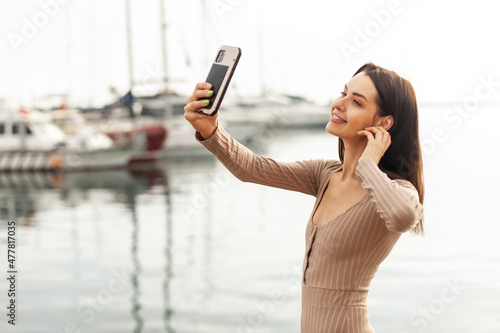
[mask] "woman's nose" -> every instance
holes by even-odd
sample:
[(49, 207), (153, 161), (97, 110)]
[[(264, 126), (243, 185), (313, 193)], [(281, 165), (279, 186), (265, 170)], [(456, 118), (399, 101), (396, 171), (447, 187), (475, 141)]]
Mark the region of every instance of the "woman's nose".
[(342, 98), (338, 98), (332, 102), (332, 110), (338, 109), (340, 111), (344, 111), (344, 101), (343, 103)]

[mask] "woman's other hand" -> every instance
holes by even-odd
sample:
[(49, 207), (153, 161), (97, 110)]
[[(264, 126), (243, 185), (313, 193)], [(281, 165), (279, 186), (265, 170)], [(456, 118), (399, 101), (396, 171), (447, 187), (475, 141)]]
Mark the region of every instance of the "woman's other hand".
[(391, 137), (387, 130), (381, 126), (370, 126), (372, 127), (367, 127), (360, 131), (358, 131), (358, 135), (363, 135), (367, 137), (368, 141), (366, 146), (362, 154), (359, 159), (359, 161), (365, 158), (370, 158), (378, 165), (382, 157), (391, 144)]

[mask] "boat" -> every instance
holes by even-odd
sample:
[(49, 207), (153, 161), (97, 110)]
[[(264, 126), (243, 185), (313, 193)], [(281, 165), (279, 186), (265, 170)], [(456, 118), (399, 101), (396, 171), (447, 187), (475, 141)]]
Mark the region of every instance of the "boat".
[(97, 109), (83, 113), (78, 109), (64, 109), (52, 110), (50, 113), (55, 123), (69, 136), (77, 136), (86, 131), (95, 133), (104, 134), (110, 138), (114, 144), (120, 146), (130, 144), (134, 146), (133, 153), (130, 159), (129, 164), (133, 165), (139, 163), (154, 162), (161, 156), (164, 144), (167, 138), (167, 131), (164, 125), (156, 119), (151, 117), (135, 116), (131, 115), (130, 109), (132, 108), (133, 98), (130, 92), (114, 103), (106, 106), (102, 109)]
[[(195, 140), (195, 131), (191, 125), (184, 117), (184, 109), (186, 97), (172, 93), (168, 94), (166, 103), (164, 94), (161, 93), (153, 96), (141, 96), (135, 97), (136, 102), (140, 104), (143, 115), (152, 116), (161, 119), (168, 132), (168, 139), (165, 145), (162, 157), (167, 158), (197, 156), (207, 156), (211, 153)], [(254, 122), (235, 121), (229, 121), (230, 117), (225, 117), (220, 120), (222, 126), (237, 140), (244, 143), (249, 141), (262, 125), (261, 123)], [(172, 114), (168, 115), (166, 111), (168, 102)]]
[[(251, 98), (239, 98), (235, 99), (227, 98), (219, 111), (223, 115), (219, 119), (221, 126), (238, 141), (245, 144), (249, 144), (255, 141), (259, 142), (272, 131), (295, 129), (324, 129), (329, 119), (329, 107), (316, 104), (296, 96), (281, 95), (283, 96), (267, 96)], [(163, 157), (167, 158), (172, 157), (203, 156), (211, 154), (195, 140), (194, 130), (184, 117), (184, 109), (186, 97), (171, 93), (167, 96), (160, 94), (153, 96), (134, 97), (136, 101), (141, 104), (141, 110), (145, 114), (164, 119), (164, 124), (168, 129), (169, 137), (165, 149)], [(170, 115), (167, 115), (167, 102), (170, 109)]]
[(156, 122), (150, 119), (134, 119), (134, 121), (127, 120), (115, 121), (111, 121), (104, 125), (105, 129), (103, 132), (107, 135), (115, 142), (131, 142), (134, 146), (134, 152), (128, 164), (133, 165), (141, 163), (148, 163), (157, 161), (161, 156), (163, 152), (163, 148), (167, 135), (167, 131), (164, 125)]
[(89, 130), (80, 130), (77, 135), (67, 135), (52, 121), (52, 115), (35, 110), (28, 110), (21, 108), (20, 110), (6, 109), (0, 110), (0, 171), (22, 171), (51, 170), (68, 171), (122, 168), (130, 164), (132, 157), (137, 155), (144, 151), (143, 145), (135, 144), (131, 142), (119, 145), (115, 144), (107, 135)]
[(319, 128), (323, 129), (327, 124), (329, 117), (329, 107), (317, 104), (302, 97), (290, 95), (267, 95), (248, 98), (240, 97), (236, 100), (232, 101), (226, 101), (226, 108), (231, 111), (224, 114), (230, 123), (243, 122), (255, 122), (260, 123), (260, 126), (267, 129), (281, 129), (285, 130), (290, 129), (315, 129)]

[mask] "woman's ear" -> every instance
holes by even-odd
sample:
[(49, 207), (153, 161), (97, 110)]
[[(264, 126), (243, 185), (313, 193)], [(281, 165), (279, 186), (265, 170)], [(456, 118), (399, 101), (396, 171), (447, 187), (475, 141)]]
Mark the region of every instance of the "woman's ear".
[(393, 116), (389, 115), (390, 116), (380, 117), (377, 121), (378, 126), (382, 126), (385, 130), (389, 130), (393, 125), (394, 124), (394, 120)]

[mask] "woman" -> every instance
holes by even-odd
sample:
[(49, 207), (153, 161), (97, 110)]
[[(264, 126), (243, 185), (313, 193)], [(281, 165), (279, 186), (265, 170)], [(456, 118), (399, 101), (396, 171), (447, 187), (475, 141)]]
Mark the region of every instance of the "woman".
[(369, 322), (366, 301), (370, 283), (380, 264), (388, 255), (403, 232), (411, 230), (416, 233), (422, 233), (423, 199), (422, 161), (418, 133), (418, 114), (415, 93), (410, 83), (392, 71), (367, 63), (358, 70), (331, 106), (331, 117), (326, 127), (327, 132), (338, 137), (340, 161), (330, 160), (313, 160), (290, 163), (282, 163), (256, 155), (230, 137), (217, 122), (217, 116), (211, 117), (194, 112), (205, 105), (205, 99), (212, 95), (210, 83), (199, 83), (185, 105), (185, 117), (196, 130), (196, 138), (207, 148), (240, 180), (297, 191), (313, 195), (317, 198), (306, 228), (306, 249), (303, 267), (301, 333), (348, 332), (359, 333), (374, 332)]

